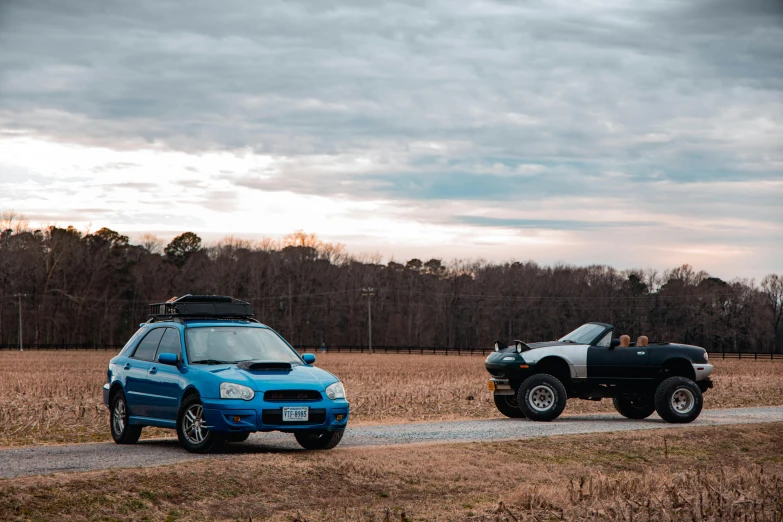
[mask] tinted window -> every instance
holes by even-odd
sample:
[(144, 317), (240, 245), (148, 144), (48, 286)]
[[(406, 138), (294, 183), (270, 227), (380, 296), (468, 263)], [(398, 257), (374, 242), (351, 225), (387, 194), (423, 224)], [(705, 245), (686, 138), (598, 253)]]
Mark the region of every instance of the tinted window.
[(119, 354), (125, 354), (128, 350), (134, 343), (139, 336), (146, 331), (146, 327), (142, 327), (137, 330), (129, 340), (125, 344)]
[(164, 328), (158, 328), (149, 332), (141, 341), (135, 351), (132, 357), (138, 359), (149, 361), (152, 361), (156, 352), (160, 340), (164, 332)]
[(180, 360), (181, 358), (181, 347), (180, 336), (178, 330), (174, 328), (167, 328), (158, 347), (158, 350), (155, 359), (162, 353), (172, 353), (177, 355)]

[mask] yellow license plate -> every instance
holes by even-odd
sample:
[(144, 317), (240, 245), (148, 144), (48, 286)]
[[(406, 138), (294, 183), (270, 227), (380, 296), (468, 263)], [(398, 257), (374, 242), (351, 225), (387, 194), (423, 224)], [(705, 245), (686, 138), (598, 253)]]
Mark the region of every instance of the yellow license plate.
[(493, 381), (488, 381), (488, 390), (491, 391), (495, 391), (495, 382)]

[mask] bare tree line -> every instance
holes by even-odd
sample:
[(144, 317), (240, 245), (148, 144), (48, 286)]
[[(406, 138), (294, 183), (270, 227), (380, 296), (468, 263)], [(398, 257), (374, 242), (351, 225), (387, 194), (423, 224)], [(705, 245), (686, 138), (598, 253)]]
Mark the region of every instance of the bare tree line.
[(489, 346), (496, 339), (544, 340), (556, 338), (585, 321), (602, 321), (614, 324), (620, 333), (699, 345), (713, 351), (783, 352), (783, 276), (771, 273), (760, 284), (740, 279), (726, 282), (686, 265), (662, 272), (647, 269), (619, 271), (607, 266), (541, 266), (533, 262), (495, 264), (482, 261), (413, 260), (381, 264), (377, 258), (349, 256), (342, 245), (320, 241), (315, 235), (297, 232), (279, 241), (250, 242), (230, 237), (213, 246), (203, 246), (199, 237), (187, 231), (166, 245), (153, 236), (145, 236), (139, 245), (130, 244), (128, 237), (106, 228), (86, 234), (72, 227), (31, 230), (24, 220), (7, 212), (0, 221), (0, 346), (18, 343), (18, 305), (21, 293), (24, 339), (27, 345), (118, 346), (147, 318), (148, 304), (184, 294), (225, 294), (251, 301), (258, 319), (281, 332), (292, 344), (300, 346), (354, 346), (367, 344), (367, 304), (360, 294), (363, 286), (377, 289), (372, 303), (374, 345), (476, 348)]

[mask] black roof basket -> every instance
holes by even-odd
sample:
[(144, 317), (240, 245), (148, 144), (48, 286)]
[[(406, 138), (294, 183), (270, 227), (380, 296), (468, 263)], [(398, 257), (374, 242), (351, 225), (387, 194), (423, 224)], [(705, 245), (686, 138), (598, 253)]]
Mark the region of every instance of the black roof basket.
[(228, 296), (206, 295), (194, 295), (188, 294), (181, 297), (172, 299), (164, 303), (150, 304), (150, 314), (153, 318), (158, 317), (204, 317), (227, 318), (249, 318), (253, 316), (252, 304)]

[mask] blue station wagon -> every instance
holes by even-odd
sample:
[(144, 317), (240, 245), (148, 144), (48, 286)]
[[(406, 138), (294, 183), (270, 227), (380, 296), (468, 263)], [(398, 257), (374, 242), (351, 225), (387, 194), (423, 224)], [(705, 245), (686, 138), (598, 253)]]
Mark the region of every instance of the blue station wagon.
[(135, 333), (119, 354), (110, 361), (102, 397), (110, 412), (110, 426), (113, 439), (119, 444), (132, 444), (138, 441), (143, 427), (148, 426), (176, 429), (180, 444), (190, 452), (203, 453), (224, 442), (243, 442), (255, 431), (280, 431), (294, 434), (299, 444), (306, 449), (332, 449), (340, 442), (348, 421), (349, 407), (343, 385), (333, 374), (313, 366), (316, 357), (312, 354), (301, 355), (276, 332), (252, 318), (252, 308), (249, 303), (225, 296), (187, 296), (151, 306), (152, 318)]

